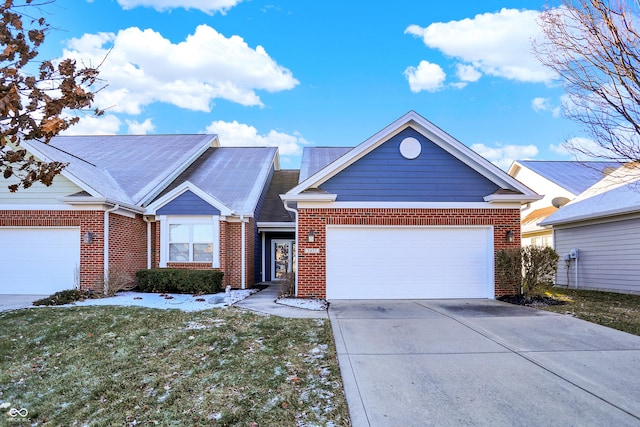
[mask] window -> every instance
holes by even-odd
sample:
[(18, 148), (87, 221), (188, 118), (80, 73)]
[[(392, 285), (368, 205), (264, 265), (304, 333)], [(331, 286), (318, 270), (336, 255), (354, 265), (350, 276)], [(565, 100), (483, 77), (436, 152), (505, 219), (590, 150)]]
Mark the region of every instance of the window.
[(213, 267), (218, 267), (219, 261), (219, 221), (218, 217), (183, 217), (174, 216), (161, 218), (162, 225), (161, 230), (161, 266), (166, 267), (166, 262), (194, 262), (211, 263)]
[(176, 262), (213, 262), (213, 228), (212, 224), (169, 224), (169, 261)]

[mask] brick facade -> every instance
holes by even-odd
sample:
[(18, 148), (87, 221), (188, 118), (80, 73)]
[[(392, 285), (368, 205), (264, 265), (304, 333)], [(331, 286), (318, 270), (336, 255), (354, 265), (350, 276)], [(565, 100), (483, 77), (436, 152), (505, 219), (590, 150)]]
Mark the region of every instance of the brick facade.
[[(494, 230), (494, 263), (496, 251), (511, 247), (518, 248), (520, 244), (520, 209), (396, 209), (378, 208), (372, 209), (356, 208), (350, 209), (328, 208), (300, 208), (298, 212), (299, 229), (302, 237), (309, 230), (314, 230), (314, 242), (310, 243), (306, 239), (300, 238), (298, 244), (298, 296), (309, 298), (326, 298), (326, 225), (407, 226), (492, 226)], [(495, 297), (514, 293), (514, 289), (502, 287), (495, 281)], [(505, 237), (506, 230), (513, 230), (515, 237), (513, 243), (507, 243)], [(319, 249), (319, 253), (304, 253), (307, 248)]]

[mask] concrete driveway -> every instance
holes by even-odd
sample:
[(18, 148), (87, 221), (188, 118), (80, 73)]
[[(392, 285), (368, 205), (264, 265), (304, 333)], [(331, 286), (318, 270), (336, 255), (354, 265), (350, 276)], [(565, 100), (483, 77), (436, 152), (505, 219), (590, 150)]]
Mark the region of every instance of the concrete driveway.
[(6, 311), (19, 309), (28, 307), (32, 307), (32, 302), (45, 297), (49, 295), (26, 295), (4, 294), (0, 294), (0, 311)]
[(570, 317), (490, 300), (352, 301), (331, 301), (329, 314), (336, 342), (338, 357), (353, 426), (445, 426), (449, 425), (538, 426), (640, 425), (640, 337), (624, 333)]

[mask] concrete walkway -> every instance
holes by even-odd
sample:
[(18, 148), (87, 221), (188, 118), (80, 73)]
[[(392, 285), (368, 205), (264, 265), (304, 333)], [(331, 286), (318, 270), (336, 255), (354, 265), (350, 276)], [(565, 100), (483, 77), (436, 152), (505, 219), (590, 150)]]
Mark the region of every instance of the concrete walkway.
[(329, 310), (344, 386), (353, 426), (458, 426), (462, 425), (505, 426), (640, 426), (640, 337), (561, 315), (489, 300), (419, 300), (415, 301), (332, 301)]
[(278, 283), (269, 283), (269, 285), (264, 289), (234, 304), (235, 306), (262, 313), (288, 318), (321, 318), (328, 319), (328, 314), (326, 310), (318, 311), (284, 305), (274, 302), (278, 297)]

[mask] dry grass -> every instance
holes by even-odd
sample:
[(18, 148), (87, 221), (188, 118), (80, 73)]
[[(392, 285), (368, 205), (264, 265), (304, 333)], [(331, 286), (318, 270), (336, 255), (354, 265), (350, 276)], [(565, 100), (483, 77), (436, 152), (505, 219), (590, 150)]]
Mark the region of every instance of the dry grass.
[(566, 305), (550, 306), (543, 306), (537, 307), (549, 311), (570, 314), (578, 318), (640, 336), (640, 295), (632, 295), (606, 292), (549, 288), (544, 295), (550, 296), (556, 299), (565, 301)]
[(0, 407), (28, 409), (28, 416), (23, 419), (11, 418), (6, 408), (0, 411), (0, 425), (21, 424), (78, 426), (147, 425), (249, 425), (253, 422), (260, 426), (332, 425), (341, 426), (350, 425), (329, 324), (326, 320), (304, 319), (286, 319), (259, 315), (234, 308), (191, 312), (125, 307), (74, 307), (30, 309), (0, 313)]

